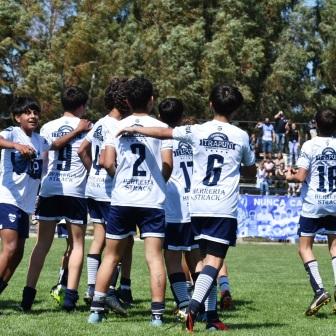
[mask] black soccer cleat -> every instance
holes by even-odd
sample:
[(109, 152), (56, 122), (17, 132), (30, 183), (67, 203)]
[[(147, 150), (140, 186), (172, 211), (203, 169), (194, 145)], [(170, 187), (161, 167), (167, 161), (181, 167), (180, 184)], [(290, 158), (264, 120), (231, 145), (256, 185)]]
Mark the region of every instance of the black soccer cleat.
[(316, 314), (322, 306), (327, 304), (331, 301), (331, 297), (329, 293), (325, 291), (320, 291), (315, 294), (313, 299), (309, 306), (305, 312), (305, 315), (308, 316), (312, 316)]

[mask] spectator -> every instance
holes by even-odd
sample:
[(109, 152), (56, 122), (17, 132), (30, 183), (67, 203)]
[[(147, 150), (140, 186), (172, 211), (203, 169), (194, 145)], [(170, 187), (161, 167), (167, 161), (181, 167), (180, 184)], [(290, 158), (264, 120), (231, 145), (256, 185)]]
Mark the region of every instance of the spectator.
[(265, 162), (266, 161), (262, 160), (259, 165), (257, 171), (257, 186), (260, 190), (260, 194), (263, 195), (268, 195), (269, 193), (269, 187), (268, 178), (265, 166)]
[(276, 165), (275, 172), (275, 187), (278, 191), (279, 194), (279, 189), (284, 189), (286, 184), (285, 179), (285, 172), (286, 174), (285, 163), (283, 162), (281, 162), (278, 167)]
[(280, 152), (279, 152), (276, 157), (274, 161), (275, 165), (275, 170), (278, 170), (279, 169), (281, 164), (283, 164), (285, 167), (285, 161), (283, 157), (283, 154)]
[(315, 137), (316, 135), (317, 137), (317, 128), (315, 119), (313, 119), (309, 121), (308, 125), (310, 137), (311, 139)]
[(275, 150), (279, 153), (283, 153), (284, 149), (285, 139), (286, 128), (287, 120), (284, 115), (283, 111), (279, 111), (274, 117), (275, 123), (274, 127), (275, 137)]
[(259, 122), (256, 127), (262, 130), (262, 138), (261, 136), (262, 143), (262, 150), (264, 154), (263, 154), (265, 159), (266, 158), (266, 154), (271, 153), (272, 153), (272, 149), (274, 140), (274, 129), (272, 124), (270, 123), (269, 118), (265, 118), (264, 123)]
[(298, 129), (297, 128), (295, 123), (289, 123), (286, 125), (287, 131), (286, 130), (286, 135), (288, 142), (288, 165), (291, 166), (295, 165), (297, 161), (298, 157), (300, 141), (300, 133)]

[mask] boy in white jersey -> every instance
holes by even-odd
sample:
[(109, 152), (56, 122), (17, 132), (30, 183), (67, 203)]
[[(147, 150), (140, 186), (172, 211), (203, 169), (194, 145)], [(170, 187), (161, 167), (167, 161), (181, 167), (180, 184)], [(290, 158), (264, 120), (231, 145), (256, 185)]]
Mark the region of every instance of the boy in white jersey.
[[(166, 276), (162, 254), (162, 246), (164, 235), (165, 217), (163, 207), (165, 199), (165, 182), (170, 176), (172, 165), (171, 142), (162, 141), (135, 134), (131, 136), (123, 136), (117, 139), (113, 137), (106, 142), (105, 151), (104, 165), (110, 175), (116, 174), (113, 181), (110, 213), (106, 228), (106, 244), (103, 261), (98, 271), (94, 297), (91, 307), (91, 312), (88, 323), (98, 323), (102, 321), (106, 295), (112, 274), (124, 254), (128, 244), (128, 237), (135, 235), (137, 225), (140, 230), (140, 235), (145, 241), (145, 255), (150, 274), (152, 301), (152, 326), (162, 326), (162, 316), (164, 309), (164, 303)], [(120, 121), (120, 128), (136, 125), (141, 127), (150, 126), (156, 126), (167, 127), (167, 125), (149, 116), (153, 106), (153, 87), (150, 81), (142, 77), (127, 81), (127, 98), (132, 114), (128, 117)], [(115, 163), (117, 168), (115, 173)]]
[[(304, 182), (301, 191), (301, 195), (303, 202), (298, 231), (299, 239), (299, 253), (310, 280), (310, 283), (314, 292), (314, 298), (304, 314), (310, 316), (316, 314), (321, 307), (330, 301), (330, 294), (324, 290), (322, 280), (319, 273), (318, 264), (312, 250), (315, 235), (319, 233), (320, 230), (324, 230), (328, 237), (329, 252), (332, 258), (332, 265), (336, 287), (336, 140), (335, 136), (336, 128), (336, 111), (333, 109), (326, 109), (321, 111), (317, 112), (316, 117), (318, 136), (304, 143), (297, 163), (298, 171), (289, 170), (286, 174), (287, 180), (291, 182)], [(336, 312), (336, 304), (333, 311)], [(336, 301), (336, 290), (334, 296)]]
[[(48, 159), (48, 169), (42, 180), (36, 212), (36, 217), (39, 222), (39, 227), (37, 241), (32, 253), (28, 270), (26, 286), (23, 291), (21, 306), (23, 310), (27, 311), (31, 309), (36, 293), (36, 285), (47, 254), (53, 241), (56, 223), (65, 218), (72, 247), (69, 257), (67, 286), (63, 306), (65, 310), (70, 311), (74, 309), (78, 298), (77, 290), (82, 268), (84, 248), (84, 240), (87, 218), (87, 208), (85, 196), (86, 170), (77, 153), (78, 148), (86, 134), (86, 132), (81, 132), (59, 151), (49, 152)], [(41, 129), (41, 135), (52, 141), (74, 130), (79, 125), (84, 114), (88, 96), (81, 88), (72, 86), (65, 89), (61, 97), (64, 113), (61, 118), (46, 123)], [(87, 124), (86, 131), (91, 127)]]
[(0, 133), (1, 162), (0, 171), (0, 192), (1, 196), (0, 211), (0, 235), (3, 247), (0, 256), (0, 294), (5, 288), (9, 280), (22, 259), (24, 249), (25, 241), (29, 234), (29, 214), (33, 213), (35, 206), (35, 201), (42, 173), (42, 156), (45, 151), (62, 148), (69, 140), (77, 134), (78, 131), (52, 142), (34, 132), (38, 126), (41, 109), (37, 101), (29, 97), (19, 97), (15, 99), (11, 108), (13, 117), (20, 127), (9, 127)]
[[(89, 172), (88, 180), (86, 186), (85, 195), (88, 201), (88, 208), (91, 220), (94, 225), (93, 239), (87, 257), (88, 287), (84, 299), (87, 304), (91, 304), (94, 292), (97, 271), (101, 261), (101, 257), (105, 244), (106, 224), (111, 201), (112, 181), (112, 177), (107, 172), (99, 163), (103, 144), (106, 139), (108, 133), (114, 133), (117, 128), (119, 120), (129, 114), (129, 108), (126, 102), (126, 87), (127, 79), (114, 77), (110, 82), (105, 91), (104, 103), (109, 112), (106, 116), (97, 121), (82, 143), (78, 151), (80, 157)], [(115, 288), (118, 272), (116, 272), (111, 283), (106, 302), (109, 307), (118, 313), (125, 315), (128, 312), (123, 308), (118, 299), (115, 292)], [(133, 237), (130, 237), (130, 245), (126, 252), (130, 260), (126, 266), (130, 266), (132, 255)], [(123, 274), (126, 268), (130, 273), (130, 267), (123, 267)], [(130, 285), (129, 273), (127, 279)], [(121, 282), (126, 282), (122, 277)]]
[[(166, 266), (171, 289), (178, 308), (178, 315), (184, 315), (188, 306), (190, 300), (188, 292), (186, 276), (182, 267), (182, 253), (184, 253), (185, 259), (192, 278), (195, 282), (198, 275), (202, 268), (202, 264), (198, 244), (194, 239), (194, 235), (192, 229), (189, 208), (189, 199), (193, 162), (193, 158), (191, 145), (188, 142), (173, 140), (173, 170), (167, 185), (165, 208), (166, 224), (164, 246), (165, 251), (164, 253)], [(176, 98), (165, 98), (159, 105), (159, 109), (160, 119), (171, 127), (181, 125), (183, 116), (183, 105), (182, 101)]]
[(243, 98), (238, 89), (229, 85), (217, 84), (212, 90), (210, 97), (210, 106), (214, 113), (214, 119), (201, 125), (181, 126), (173, 129), (130, 127), (117, 134), (137, 133), (161, 139), (173, 138), (179, 140), (183, 140), (191, 144), (193, 151), (193, 172), (191, 185), (190, 204), (191, 221), (195, 235), (195, 239), (199, 240), (201, 254), (205, 255), (202, 272), (197, 278), (193, 295), (189, 305), (189, 311), (186, 321), (187, 330), (192, 331), (196, 317), (203, 303), (208, 299), (207, 324), (206, 328), (210, 330), (226, 330), (227, 326), (219, 320), (216, 307), (216, 279), (230, 245), (234, 245), (236, 240), (237, 220), (237, 207), (239, 191), (240, 166), (243, 162), (242, 172), (250, 177), (255, 176), (254, 154), (250, 148), (248, 133), (229, 123), (233, 112), (243, 103)]

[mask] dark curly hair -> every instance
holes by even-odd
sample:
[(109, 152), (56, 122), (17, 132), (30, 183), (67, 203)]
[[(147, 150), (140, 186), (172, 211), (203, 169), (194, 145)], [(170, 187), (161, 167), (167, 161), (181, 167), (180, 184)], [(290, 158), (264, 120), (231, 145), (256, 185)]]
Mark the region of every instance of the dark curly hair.
[(110, 81), (105, 91), (104, 100), (105, 107), (110, 111), (114, 108), (118, 109), (122, 114), (128, 114), (129, 112), (129, 107), (126, 101), (127, 97), (126, 96), (126, 85), (129, 79), (125, 78), (113, 77)]

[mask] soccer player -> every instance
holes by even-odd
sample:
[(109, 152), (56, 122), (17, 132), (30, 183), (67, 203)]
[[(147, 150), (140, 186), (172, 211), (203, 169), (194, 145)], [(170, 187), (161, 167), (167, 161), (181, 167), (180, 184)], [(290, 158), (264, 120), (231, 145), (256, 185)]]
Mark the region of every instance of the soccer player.
[[(192, 231), (189, 207), (189, 198), (193, 159), (191, 145), (187, 142), (175, 140), (173, 143), (173, 170), (167, 185), (165, 208), (166, 222), (164, 246), (165, 251), (164, 253), (169, 282), (170, 282), (172, 292), (179, 310), (178, 315), (184, 315), (189, 304), (190, 298), (188, 293), (187, 280), (185, 273), (182, 266), (182, 253), (184, 253), (186, 263), (193, 279), (196, 279), (202, 268), (202, 264), (198, 245), (194, 239), (194, 235)], [(165, 98), (159, 105), (159, 110), (160, 120), (172, 127), (174, 127), (181, 124), (183, 116), (183, 105), (182, 101), (176, 98)]]
[[(152, 318), (151, 322), (153, 326), (161, 326), (165, 305), (164, 301), (166, 281), (166, 276), (162, 252), (165, 224), (165, 217), (163, 206), (165, 199), (166, 182), (169, 178), (172, 167), (172, 157), (171, 142), (158, 140), (135, 134), (130, 136), (123, 136), (118, 139), (112, 138), (105, 143), (105, 150), (104, 165), (110, 175), (116, 174), (113, 181), (110, 213), (106, 228), (106, 244), (103, 261), (98, 271), (94, 296), (91, 307), (91, 312), (88, 323), (98, 323), (102, 321), (106, 295), (111, 278), (128, 245), (128, 237), (135, 234), (137, 225), (140, 231), (140, 237), (144, 239), (146, 260), (149, 270), (152, 301), (151, 307), (152, 313)], [(150, 81), (142, 76), (127, 81), (127, 99), (132, 115), (120, 121), (120, 128), (137, 125), (141, 128), (147, 126), (156, 126), (167, 127), (167, 125), (149, 116), (153, 106), (153, 87)], [(115, 163), (117, 163), (117, 169), (115, 173)]]
[[(36, 212), (36, 217), (39, 222), (37, 242), (32, 252), (27, 277), (26, 286), (23, 291), (21, 307), (25, 312), (30, 310), (36, 294), (36, 285), (47, 254), (54, 238), (56, 224), (62, 219), (66, 220), (71, 246), (71, 251), (69, 257), (67, 286), (62, 307), (68, 311), (74, 310), (78, 296), (77, 290), (83, 263), (84, 241), (87, 219), (87, 206), (85, 196), (86, 170), (78, 155), (77, 151), (87, 132), (81, 131), (67, 145), (60, 150), (54, 152), (50, 151), (48, 155), (48, 170), (42, 180)], [(85, 111), (85, 107), (88, 97), (80, 87), (70, 86), (63, 91), (61, 99), (64, 110), (63, 116), (47, 123), (41, 128), (41, 135), (53, 141), (77, 128)], [(85, 131), (91, 127), (88, 121)]]
[[(93, 297), (97, 271), (101, 261), (101, 257), (105, 244), (106, 224), (111, 200), (112, 182), (112, 178), (107, 172), (99, 163), (100, 156), (102, 152), (102, 146), (106, 137), (109, 132), (115, 132), (118, 124), (119, 120), (129, 114), (129, 108), (126, 102), (126, 88), (127, 78), (121, 79), (115, 77), (110, 82), (106, 89), (104, 98), (105, 106), (109, 111), (107, 115), (97, 121), (82, 143), (78, 151), (80, 157), (89, 172), (88, 180), (86, 186), (85, 195), (88, 201), (88, 208), (91, 219), (94, 225), (93, 239), (87, 257), (88, 288), (85, 294), (84, 301), (90, 305)], [(121, 305), (115, 293), (115, 286), (117, 278), (117, 272), (112, 280), (106, 301), (107, 305), (116, 312), (125, 315), (127, 312)], [(128, 256), (132, 258), (133, 237), (130, 237), (130, 247), (128, 250)]]
[[(186, 321), (187, 330), (192, 331), (196, 317), (202, 305), (208, 297), (207, 322), (206, 329), (211, 330), (226, 330), (227, 326), (220, 321), (217, 313), (216, 300), (216, 280), (229, 246), (234, 245), (236, 241), (237, 221), (237, 206), (238, 202), (240, 170), (247, 176), (251, 177), (255, 176), (254, 154), (249, 145), (249, 138), (246, 132), (229, 123), (233, 113), (239, 108), (243, 101), (243, 97), (238, 89), (230, 85), (218, 84), (212, 90), (210, 96), (210, 107), (214, 113), (214, 119), (201, 125), (181, 126), (172, 128), (158, 128), (128, 127), (116, 134), (141, 134), (161, 139), (171, 139), (182, 140), (191, 144), (193, 151), (193, 172), (191, 184), (190, 205), (191, 220), (196, 239), (199, 240), (201, 253), (204, 257), (202, 271), (196, 280), (194, 292), (188, 308), (189, 312)], [(240, 167), (242, 162), (244, 166)]]
[[(318, 132), (317, 136), (305, 142), (302, 147), (300, 156), (297, 163), (298, 171), (288, 170), (286, 174), (287, 180), (291, 182), (303, 182), (303, 186), (301, 192), (301, 196), (303, 200), (298, 232), (299, 238), (299, 254), (304, 264), (305, 269), (309, 277), (311, 286), (314, 292), (314, 296), (312, 301), (305, 312), (307, 316), (315, 315), (321, 307), (330, 301), (330, 295), (324, 288), (322, 280), (319, 272), (318, 263), (313, 253), (312, 249), (315, 235), (324, 229), (328, 237), (328, 243), (336, 285), (336, 141), (335, 137), (336, 127), (336, 111), (333, 109), (325, 109), (317, 112), (316, 116), (316, 120)], [(333, 309), (336, 313), (336, 304)], [(336, 291), (334, 295), (336, 300)]]
[(43, 153), (48, 150), (56, 150), (61, 148), (74, 136), (81, 130), (80, 128), (63, 137), (52, 142), (35, 132), (37, 128), (41, 111), (40, 107), (37, 101), (30, 97), (17, 97), (11, 107), (11, 111), (13, 118), (20, 126), (10, 127), (0, 133), (1, 162), (0, 177), (0, 192), (1, 196), (0, 211), (0, 235), (2, 243), (2, 250), (0, 256), (0, 293), (6, 288), (7, 284), (23, 257), (25, 241), (29, 234), (29, 214), (33, 213), (35, 206), (35, 202), (42, 173)]

